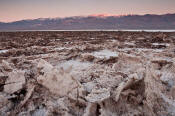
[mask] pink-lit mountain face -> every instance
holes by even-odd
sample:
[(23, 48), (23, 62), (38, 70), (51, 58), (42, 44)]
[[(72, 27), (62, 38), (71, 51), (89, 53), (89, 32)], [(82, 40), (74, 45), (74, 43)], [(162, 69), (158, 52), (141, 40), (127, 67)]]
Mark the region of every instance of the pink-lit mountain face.
[(119, 17), (123, 15), (119, 15), (107, 14), (91, 14), (93, 15), (89, 15), (89, 17)]
[(144, 15), (131, 15), (121, 16), (105, 14), (98, 14), (96, 15), (92, 15), (84, 17), (79, 17), (57, 18), (52, 18), (54, 19), (48, 18), (44, 19), (24, 20), (8, 23), (0, 23), (0, 30), (83, 30), (100, 29), (104, 29), (102, 30), (109, 29), (175, 29), (175, 14), (155, 15), (148, 15), (150, 14)]

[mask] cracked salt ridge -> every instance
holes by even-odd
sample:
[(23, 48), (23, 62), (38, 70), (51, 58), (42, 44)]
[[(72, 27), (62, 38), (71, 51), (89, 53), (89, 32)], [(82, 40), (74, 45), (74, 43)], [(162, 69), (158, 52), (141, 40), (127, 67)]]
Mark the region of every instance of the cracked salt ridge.
[(55, 50), (62, 50), (66, 49), (69, 50), (73, 48), (62, 47), (59, 47), (54, 49)]
[(111, 57), (118, 57), (118, 53), (116, 52), (111, 51), (107, 49), (99, 51), (96, 52), (93, 52), (92, 55), (98, 58), (105, 58), (109, 59)]
[(8, 50), (0, 50), (0, 53), (4, 53), (8, 52)]
[(57, 68), (64, 68), (62, 69), (67, 70), (68, 70), (71, 66), (73, 71), (77, 71), (84, 70), (92, 65), (92, 63), (88, 62), (82, 62), (78, 60), (70, 60), (63, 62), (57, 65)]
[(157, 45), (161, 45), (170, 46), (170, 44), (166, 43), (152, 43), (152, 45), (159, 46)]
[(163, 49), (152, 49), (140, 48), (136, 48), (136, 50), (140, 52), (143, 51), (148, 51), (159, 52), (163, 52), (165, 50)]
[(148, 51), (159, 52), (163, 52), (165, 50), (163, 49), (154, 49), (140, 48), (123, 48), (125, 49), (120, 49), (120, 51), (128, 51), (135, 50), (139, 52), (143, 51), (144, 52)]
[(129, 42), (125, 42), (125, 45), (129, 45), (134, 46), (135, 44), (136, 43)]

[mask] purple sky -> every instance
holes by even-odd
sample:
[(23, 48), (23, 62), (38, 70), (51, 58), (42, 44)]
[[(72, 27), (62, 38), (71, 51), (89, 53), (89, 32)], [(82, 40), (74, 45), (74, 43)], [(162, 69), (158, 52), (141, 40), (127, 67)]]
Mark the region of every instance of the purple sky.
[(136, 14), (160, 14), (171, 13), (175, 13), (175, 0), (0, 0), (0, 21), (4, 22), (8, 22), (25, 19), (46, 18), (62, 17), (75, 16), (83, 16), (95, 14), (106, 14), (115, 15)]

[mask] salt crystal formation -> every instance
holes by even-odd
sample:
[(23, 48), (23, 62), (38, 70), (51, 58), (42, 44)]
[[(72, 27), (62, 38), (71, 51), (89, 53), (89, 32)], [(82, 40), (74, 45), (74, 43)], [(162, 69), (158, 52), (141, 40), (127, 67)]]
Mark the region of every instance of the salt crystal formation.
[(25, 83), (24, 71), (19, 71), (21, 70), (17, 71), (14, 71), (7, 74), (9, 74), (4, 87), (4, 92), (12, 94), (13, 93), (23, 88), (23, 86)]
[[(1, 49), (7, 52), (0, 52), (0, 115), (5, 116), (175, 116), (175, 46), (175, 33), (161, 33), (139, 32), (22, 32), (20, 33), (17, 32), (13, 33), (0, 33)], [(14, 33), (14, 38), (8, 40), (9, 35)], [(22, 37), (28, 38), (28, 41), (22, 41)], [(2, 38), (8, 38), (6, 40)]]
[(46, 87), (52, 92), (61, 96), (65, 96), (74, 89), (78, 87), (77, 82), (76, 84), (76, 80), (74, 80), (72, 76), (68, 74), (63, 71), (64, 72), (60, 72), (56, 69), (54, 69), (54, 67), (50, 64), (43, 60), (40, 60), (37, 67), (37, 68), (42, 70), (40, 70), (41, 76), (40, 74), (37, 78), (38, 83)]

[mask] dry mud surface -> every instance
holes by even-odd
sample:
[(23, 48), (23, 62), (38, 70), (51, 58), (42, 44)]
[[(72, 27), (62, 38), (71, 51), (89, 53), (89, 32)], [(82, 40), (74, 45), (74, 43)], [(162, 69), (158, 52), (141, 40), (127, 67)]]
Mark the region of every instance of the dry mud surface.
[(0, 115), (3, 116), (175, 116), (175, 33), (165, 33), (159, 32), (155, 33), (147, 32), (1, 32), (0, 35)]

